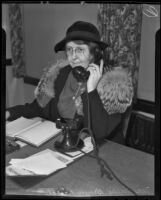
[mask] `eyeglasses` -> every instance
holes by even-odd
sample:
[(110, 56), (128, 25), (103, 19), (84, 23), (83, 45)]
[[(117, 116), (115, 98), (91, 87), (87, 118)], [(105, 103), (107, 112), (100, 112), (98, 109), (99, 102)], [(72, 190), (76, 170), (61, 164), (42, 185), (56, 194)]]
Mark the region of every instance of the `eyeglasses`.
[(78, 56), (80, 56), (84, 55), (84, 54), (86, 50), (86, 49), (79, 47), (74, 48), (70, 47), (66, 47), (66, 52), (68, 56), (72, 56), (74, 52), (76, 52), (74, 53)]

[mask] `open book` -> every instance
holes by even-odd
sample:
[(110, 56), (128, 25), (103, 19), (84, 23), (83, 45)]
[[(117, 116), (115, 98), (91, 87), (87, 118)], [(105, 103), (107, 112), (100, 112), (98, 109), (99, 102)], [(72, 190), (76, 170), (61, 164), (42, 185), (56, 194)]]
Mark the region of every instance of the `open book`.
[(29, 119), (22, 117), (19, 118), (6, 124), (6, 136), (7, 136), (11, 137), (38, 147), (53, 137), (57, 135), (61, 132), (61, 130), (56, 128), (56, 124), (53, 122), (46, 120), (42, 120), (42, 118), (36, 117), (38, 118)]

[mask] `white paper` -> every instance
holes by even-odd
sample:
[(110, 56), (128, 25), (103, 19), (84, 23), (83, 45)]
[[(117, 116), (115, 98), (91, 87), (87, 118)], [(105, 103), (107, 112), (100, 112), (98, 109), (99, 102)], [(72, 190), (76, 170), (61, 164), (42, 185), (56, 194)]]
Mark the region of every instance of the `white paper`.
[(15, 138), (22, 140), (26, 142), (34, 145), (38, 147), (39, 146), (45, 142), (58, 134), (61, 130), (56, 128), (56, 124), (54, 122), (48, 121), (43, 121), (42, 123), (37, 126), (33, 127), (33, 128), (28, 130), (24, 132), (22, 133), (24, 134), (20, 134)]
[(75, 159), (82, 156), (83, 155), (85, 154), (83, 152), (87, 153), (92, 151), (93, 149), (93, 145), (91, 141), (91, 137), (88, 137), (84, 139), (84, 146), (81, 150), (82, 151), (77, 150), (79, 151), (70, 152), (67, 152), (65, 153), (71, 156)]
[(67, 165), (68, 164), (72, 162), (73, 162), (73, 158), (70, 157), (61, 153), (54, 151), (53, 151), (49, 149), (46, 149), (42, 151), (32, 155), (30, 157), (19, 159), (11, 159), (9, 163), (13, 165), (19, 163), (23, 160), (28, 159), (32, 157), (32, 158), (43, 154), (50, 153), (60, 161), (65, 164)]
[(13, 167), (21, 169), (28, 170), (34, 173), (34, 174), (43, 175), (48, 175), (59, 169), (67, 167), (66, 166), (66, 164), (65, 164), (59, 160), (53, 155), (52, 156), (51, 152), (45, 152), (45, 153), (37, 155), (38, 156), (33, 156), (26, 158), (28, 159), (23, 159), (20, 161), (16, 163), (12, 164)]
[(35, 175), (36, 175), (36, 174), (30, 171), (17, 167), (13, 166), (15, 165), (9, 165), (11, 166), (7, 166), (6, 169), (6, 174), (9, 176), (30, 176), (33, 175), (31, 176)]
[(37, 117), (32, 119), (29, 119), (22, 117), (19, 118), (13, 121), (6, 124), (6, 135), (11, 137), (15, 137), (14, 136), (19, 134), (33, 127), (34, 126), (35, 126), (41, 123), (41, 118)]
[[(32, 155), (26, 158), (20, 159), (10, 159), (12, 160), (8, 163), (12, 164), (6, 168), (6, 174), (10, 176), (29, 176), (44, 175), (48, 175), (62, 168), (64, 168), (68, 166), (66, 165), (72, 162), (77, 158), (84, 155), (85, 154), (80, 151), (70, 152), (68, 152), (69, 155), (72, 154), (73, 158), (58, 152), (50, 150), (51, 149), (46, 149), (42, 151)], [(91, 137), (88, 137), (84, 139), (84, 143), (85, 145), (82, 149), (82, 151), (87, 153), (93, 150), (93, 145), (91, 141)]]
[(73, 158), (70, 157), (59, 152), (50, 150), (51, 149), (45, 149), (45, 150), (40, 152), (33, 155), (32, 154), (32, 158), (34, 156), (39, 156), (37, 155), (49, 152), (59, 160), (65, 164), (69, 164), (69, 163), (73, 162)]

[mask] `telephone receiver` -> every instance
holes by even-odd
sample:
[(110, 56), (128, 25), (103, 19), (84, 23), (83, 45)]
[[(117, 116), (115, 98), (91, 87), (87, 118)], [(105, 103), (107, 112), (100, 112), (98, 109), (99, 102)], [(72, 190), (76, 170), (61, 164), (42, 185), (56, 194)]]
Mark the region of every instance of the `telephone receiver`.
[[(72, 71), (73, 76), (77, 79), (78, 82), (86, 82), (88, 80), (90, 73), (90, 72), (86, 70), (86, 69), (81, 66), (77, 66), (73, 68)], [(94, 63), (98, 65), (98, 66), (100, 65), (100, 61), (103, 57), (103, 53), (100, 51), (95, 51), (95, 56), (94, 56), (95, 58)]]

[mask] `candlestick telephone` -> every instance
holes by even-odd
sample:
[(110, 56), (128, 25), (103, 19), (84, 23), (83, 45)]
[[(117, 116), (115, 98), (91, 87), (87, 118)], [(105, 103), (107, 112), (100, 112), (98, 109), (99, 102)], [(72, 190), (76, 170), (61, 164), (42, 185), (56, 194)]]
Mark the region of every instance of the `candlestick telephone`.
[[(86, 82), (88, 80), (90, 73), (90, 72), (86, 70), (86, 69), (81, 66), (77, 66), (75, 67), (74, 67), (72, 71), (73, 75), (77, 80), (79, 82)], [(100, 60), (103, 59), (103, 52), (99, 49), (95, 49), (94, 56), (95, 60), (94, 61), (95, 65), (96, 63), (99, 67), (100, 63)]]
[[(57, 119), (56, 124), (57, 128), (58, 128), (62, 129), (63, 139), (64, 140), (55, 142), (54, 146), (55, 148), (56, 149), (61, 152), (66, 152), (77, 151), (75, 150), (80, 149), (84, 146), (84, 142), (79, 138), (79, 134), (81, 129), (82, 117), (78, 117), (77, 115), (77, 117), (71, 120), (67, 119)], [(90, 74), (91, 73), (81, 66), (77, 66), (72, 69), (73, 76), (77, 79), (78, 82), (86, 82), (88, 79)], [(100, 61), (103, 57), (103, 52), (99, 49), (95, 49), (94, 54), (94, 59), (95, 57), (94, 63), (98, 65), (100, 65)]]
[(84, 144), (82, 140), (79, 137), (79, 133), (81, 129), (82, 123), (82, 117), (80, 116), (78, 116), (73, 119), (67, 119), (61, 118), (57, 119), (56, 124), (56, 126), (57, 128), (62, 130), (62, 133), (63, 137), (62, 141), (56, 141), (54, 144), (54, 148), (60, 152), (70, 152), (75, 151), (79, 149), (83, 148)]

